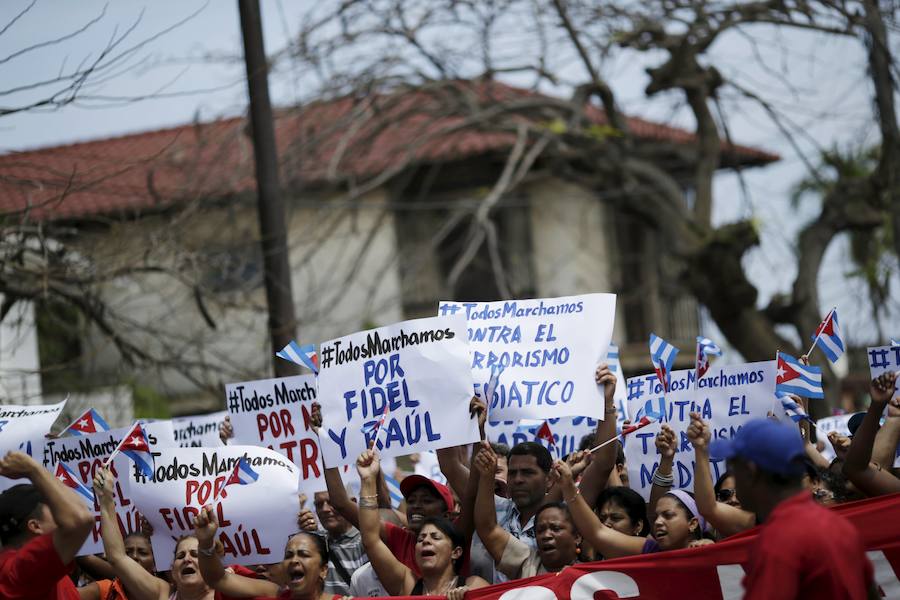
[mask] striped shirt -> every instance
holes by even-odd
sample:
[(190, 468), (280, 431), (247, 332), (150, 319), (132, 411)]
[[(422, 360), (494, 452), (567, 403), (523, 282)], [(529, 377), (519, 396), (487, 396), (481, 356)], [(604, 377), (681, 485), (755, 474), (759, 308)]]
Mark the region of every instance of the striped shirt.
[[(329, 566), (324, 588), (324, 592), (343, 596), (350, 595), (350, 579), (355, 570), (369, 562), (361, 538), (360, 532), (355, 528), (351, 527), (348, 531), (343, 534), (335, 536), (329, 533), (327, 539), (330, 557)], [(345, 579), (335, 565), (335, 561), (339, 561), (347, 574)]]

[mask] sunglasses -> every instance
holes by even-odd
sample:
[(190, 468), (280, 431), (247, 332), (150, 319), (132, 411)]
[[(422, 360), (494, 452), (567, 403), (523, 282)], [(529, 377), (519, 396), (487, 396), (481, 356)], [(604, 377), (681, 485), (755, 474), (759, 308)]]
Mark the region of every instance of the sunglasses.
[(722, 502), (726, 502), (734, 497), (735, 497), (736, 493), (734, 489), (723, 488), (718, 491), (717, 496), (718, 501)]

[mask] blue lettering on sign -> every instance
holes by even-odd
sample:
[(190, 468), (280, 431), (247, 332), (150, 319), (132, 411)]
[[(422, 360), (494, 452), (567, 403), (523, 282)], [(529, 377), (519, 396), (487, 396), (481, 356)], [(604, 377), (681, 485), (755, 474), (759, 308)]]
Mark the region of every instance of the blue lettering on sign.
[(5, 426), (9, 421), (7, 420), (3, 420), (1, 421), (0, 422), (0, 431), (2, 431)]
[(750, 413), (746, 405), (746, 398), (745, 394), (740, 396), (731, 396), (729, 402), (728, 416), (749, 415)]
[(533, 368), (568, 364), (571, 354), (567, 347), (557, 347), (559, 348), (539, 349), (524, 351), (505, 351), (498, 353), (491, 350), (486, 353), (476, 350), (472, 350), (472, 369), (490, 369), (495, 366)]
[(547, 380), (537, 380), (533, 381), (515, 381), (498, 384), (495, 395), (490, 406), (491, 410), (502, 409), (515, 406), (521, 408), (528, 406), (539, 406), (544, 405), (553, 406), (570, 402), (574, 395), (575, 385), (573, 381)]

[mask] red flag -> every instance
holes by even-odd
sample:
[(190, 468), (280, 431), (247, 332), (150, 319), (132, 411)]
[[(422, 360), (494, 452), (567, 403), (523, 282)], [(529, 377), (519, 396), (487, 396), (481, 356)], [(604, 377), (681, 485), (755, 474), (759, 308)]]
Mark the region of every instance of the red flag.
[(536, 439), (546, 440), (551, 446), (555, 446), (554, 437), (552, 433), (548, 422), (544, 420), (544, 422), (541, 426), (536, 433)]

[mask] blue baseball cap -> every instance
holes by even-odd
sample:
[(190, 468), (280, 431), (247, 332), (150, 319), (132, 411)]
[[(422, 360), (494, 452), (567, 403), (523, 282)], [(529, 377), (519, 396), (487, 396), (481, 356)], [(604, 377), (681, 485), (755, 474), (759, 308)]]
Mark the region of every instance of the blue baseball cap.
[(796, 475), (804, 472), (804, 465), (800, 460), (805, 454), (804, 444), (796, 428), (767, 418), (752, 420), (743, 425), (732, 439), (716, 439), (710, 445), (710, 457), (716, 460), (739, 458), (752, 462), (765, 471), (782, 475)]

